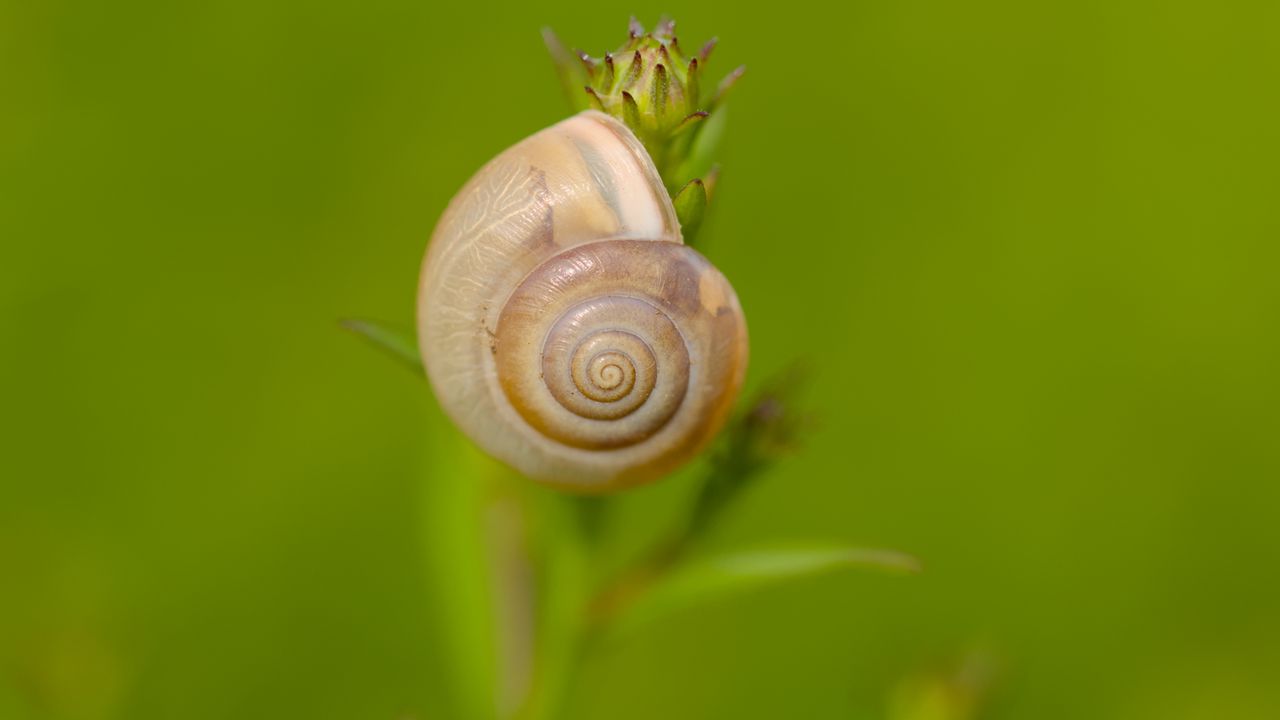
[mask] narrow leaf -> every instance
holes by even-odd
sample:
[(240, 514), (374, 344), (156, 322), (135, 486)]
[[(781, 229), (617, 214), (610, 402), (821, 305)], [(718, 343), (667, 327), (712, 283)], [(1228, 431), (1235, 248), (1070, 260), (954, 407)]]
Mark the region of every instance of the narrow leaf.
[(699, 104), (700, 84), (698, 58), (691, 59), (688, 67), (686, 85), (686, 92), (687, 108), (691, 113), (699, 110)]
[(616, 79), (616, 72), (612, 54), (606, 53), (604, 58), (605, 66), (604, 75), (600, 83), (605, 92), (612, 92)]
[(659, 62), (669, 67), (673, 67), (672, 57), (668, 48), (666, 45), (660, 45), (658, 49), (659, 58)]
[(628, 91), (622, 91), (622, 95), (624, 111), (624, 119), (627, 125), (635, 132), (639, 135), (641, 131), (641, 121), (638, 106), (633, 96)]
[(704, 44), (699, 53), (700, 61), (705, 64), (719, 41), (717, 37), (713, 37)]
[(676, 177), (705, 177), (713, 165), (722, 141), (727, 120), (727, 108), (713, 112), (696, 126), (697, 131), (685, 161), (681, 165)]
[(720, 83), (718, 87), (716, 96), (712, 103), (712, 106), (718, 106), (746, 72), (746, 66), (739, 66), (727, 75)]
[(649, 102), (651, 110), (660, 119), (665, 115), (667, 99), (670, 87), (667, 73), (664, 65), (658, 63), (655, 67), (653, 80), (651, 85)]
[(715, 193), (716, 189), (721, 173), (721, 166), (718, 164), (713, 164), (703, 179), (708, 197), (708, 202), (710, 202)]
[(418, 348), (414, 338), (399, 331), (388, 328), (376, 322), (359, 319), (345, 319), (340, 322), (342, 327), (360, 336), (370, 343), (401, 362), (420, 375), (425, 375)]
[(633, 56), (632, 61), (623, 80), (622, 87), (628, 89), (634, 87), (641, 77), (643, 72), (644, 61), (640, 52), (636, 51)]
[(691, 245), (695, 243), (697, 233), (701, 226), (705, 216), (708, 198), (702, 179), (694, 179), (684, 186), (674, 199), (674, 205), (681, 227), (683, 237), (686, 244)]
[(590, 86), (585, 86), (584, 88), (585, 92), (589, 97), (591, 101), (590, 107), (595, 110), (604, 111), (606, 110), (602, 100), (594, 89)]
[(709, 116), (709, 113), (702, 111), (697, 111), (686, 116), (675, 128), (670, 134), (674, 137), (683, 134), (694, 128)]
[(587, 109), (586, 103), (577, 89), (588, 79), (582, 68), (581, 63), (561, 42), (554, 32), (549, 28), (543, 28), (542, 33), (544, 42), (556, 68), (557, 75), (567, 99), (575, 110)]
[(598, 67), (596, 61), (588, 55), (585, 51), (575, 48), (574, 52), (578, 57), (582, 67), (588, 78), (595, 79), (596, 74)]
[(669, 49), (676, 57), (683, 58), (684, 54), (682, 49), (679, 44), (678, 37), (673, 34), (668, 44)]
[(891, 550), (873, 549), (834, 544), (788, 544), (735, 552), (692, 561), (676, 569), (635, 601), (619, 620), (616, 631), (626, 633), (676, 612), (766, 587), (804, 579), (839, 570), (865, 568), (901, 574), (919, 572), (919, 562), (911, 556)]

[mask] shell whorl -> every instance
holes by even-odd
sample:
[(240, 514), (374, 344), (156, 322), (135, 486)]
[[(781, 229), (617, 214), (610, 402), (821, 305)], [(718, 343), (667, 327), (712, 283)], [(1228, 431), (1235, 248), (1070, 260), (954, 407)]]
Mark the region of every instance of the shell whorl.
[(446, 413), (482, 448), (533, 478), (579, 490), (606, 490), (651, 479), (677, 466), (697, 452), (720, 429), (741, 384), (746, 362), (745, 322), (731, 286), (704, 257), (682, 244), (674, 210), (655, 168), (639, 142), (620, 122), (589, 111), (535, 134), (496, 157), (459, 192), (436, 228), (424, 265), (419, 297), (419, 338), (429, 378)]

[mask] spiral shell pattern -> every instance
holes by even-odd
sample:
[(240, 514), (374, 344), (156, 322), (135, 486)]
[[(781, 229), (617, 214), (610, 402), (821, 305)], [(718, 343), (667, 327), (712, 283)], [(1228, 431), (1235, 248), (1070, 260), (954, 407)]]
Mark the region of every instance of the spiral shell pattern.
[(660, 476), (696, 454), (723, 424), (742, 381), (746, 360), (746, 330), (735, 294), (723, 275), (699, 254), (681, 243), (673, 207), (644, 149), (626, 127), (599, 113), (584, 113), (535, 135), (498, 156), (461, 191), (437, 228), (424, 267), (419, 306), (420, 340), (429, 378), (446, 412), (478, 445), (529, 476), (567, 488), (589, 491), (614, 489)]
[(573, 447), (601, 450), (631, 446), (650, 438), (667, 425), (687, 401), (696, 406), (701, 400), (688, 394), (694, 358), (704, 363), (695, 369), (701, 380), (716, 372), (700, 335), (716, 336), (715, 317), (700, 306), (700, 282), (715, 269), (683, 245), (616, 240), (585, 245), (546, 261), (513, 292), (500, 315), (496, 358), (498, 375), (507, 398), (529, 424), (548, 437)]

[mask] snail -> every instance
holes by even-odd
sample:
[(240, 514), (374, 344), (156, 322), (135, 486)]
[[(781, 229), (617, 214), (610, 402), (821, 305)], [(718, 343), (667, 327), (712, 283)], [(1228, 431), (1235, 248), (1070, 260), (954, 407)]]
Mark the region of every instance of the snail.
[(456, 195), (437, 224), (423, 262), (418, 299), (418, 341), (431, 386), (446, 415), (483, 450), (529, 477), (569, 491), (602, 492), (650, 481), (677, 468), (701, 451), (723, 426), (743, 382), (748, 354), (746, 325), (736, 294), (722, 273), (683, 241), (674, 205), (642, 142), (620, 121), (590, 109), (532, 135), (490, 160)]

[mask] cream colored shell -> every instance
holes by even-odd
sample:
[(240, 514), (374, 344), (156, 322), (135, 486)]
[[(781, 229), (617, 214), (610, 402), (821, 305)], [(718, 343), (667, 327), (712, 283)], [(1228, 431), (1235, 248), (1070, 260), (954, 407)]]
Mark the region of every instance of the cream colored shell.
[(699, 254), (683, 244), (672, 202), (643, 146), (625, 126), (600, 112), (585, 112), (539, 132), (497, 156), (462, 188), (438, 223), (424, 261), (418, 301), (419, 342), (431, 384), (446, 413), (481, 448), (532, 478), (570, 489), (604, 491), (652, 479), (674, 469), (698, 452), (721, 428), (740, 387), (747, 359), (746, 327), (736, 296), (724, 276)]

